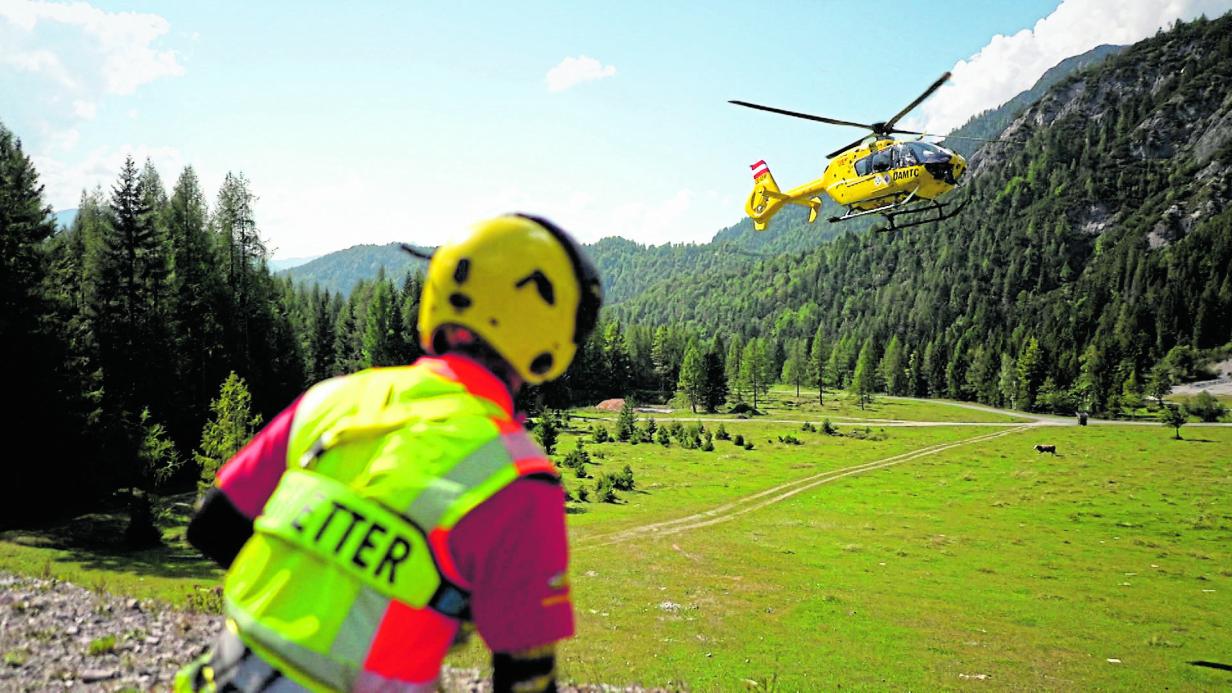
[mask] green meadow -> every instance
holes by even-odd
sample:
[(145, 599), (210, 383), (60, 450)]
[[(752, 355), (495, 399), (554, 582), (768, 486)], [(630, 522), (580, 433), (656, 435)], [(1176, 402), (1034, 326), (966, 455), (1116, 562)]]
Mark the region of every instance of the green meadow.
[[(920, 689), (1208, 689), (1232, 685), (1232, 674), (1189, 662), (1232, 662), (1232, 632), (1225, 624), (1232, 597), (1232, 427), (1185, 427), (1179, 442), (1163, 426), (1051, 426), (940, 402), (879, 398), (863, 411), (846, 397), (827, 398), (827, 411), (780, 388), (761, 418), (720, 417), (727, 432), (754, 444), (751, 450), (717, 438), (712, 452), (653, 443), (592, 443), (593, 411), (575, 411), (554, 455), (561, 460), (581, 439), (591, 460), (582, 479), (571, 469), (561, 470), (566, 487), (575, 498), (601, 475), (632, 467), (636, 486), (613, 503), (569, 502), (577, 637), (562, 646), (561, 676), (567, 680), (708, 690)], [(54, 531), (9, 533), (0, 542), (0, 569), (67, 578), (94, 589), (153, 597), (198, 609), (219, 574), (181, 543), (186, 499), (180, 499), (163, 513), (169, 549), (134, 555), (78, 547), (63, 539), (69, 527), (107, 531), (107, 516), (85, 518)], [(803, 430), (799, 421), (855, 418), (865, 412), (864, 423), (838, 423), (838, 436)], [(480, 642), (473, 642), (449, 659), (456, 666), (481, 666), (488, 660)], [(941, 423), (923, 427), (879, 426), (877, 419)], [(1035, 444), (1057, 445), (1057, 456), (1036, 453)], [(720, 421), (702, 423), (713, 433)]]

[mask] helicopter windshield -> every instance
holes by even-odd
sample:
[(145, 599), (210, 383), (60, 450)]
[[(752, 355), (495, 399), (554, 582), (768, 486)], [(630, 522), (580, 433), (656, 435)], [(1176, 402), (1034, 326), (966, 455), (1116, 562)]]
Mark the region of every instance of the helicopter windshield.
[(934, 144), (922, 142), (912, 142), (907, 144), (915, 155), (915, 157), (920, 164), (939, 163), (949, 162), (950, 156), (948, 152)]

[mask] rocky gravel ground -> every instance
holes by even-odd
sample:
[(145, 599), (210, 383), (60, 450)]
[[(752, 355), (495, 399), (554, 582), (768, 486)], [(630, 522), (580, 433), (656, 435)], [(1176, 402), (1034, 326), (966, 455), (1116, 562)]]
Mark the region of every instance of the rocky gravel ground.
[[(0, 691), (141, 691), (168, 690), (178, 668), (203, 652), (217, 632), (221, 621), (219, 616), (178, 611), (158, 603), (96, 593), (66, 582), (0, 574)], [(444, 668), (441, 687), (448, 691), (491, 691), (490, 681), (479, 670)], [(596, 685), (563, 685), (560, 690), (581, 692), (616, 691), (641, 692), (647, 689)]]

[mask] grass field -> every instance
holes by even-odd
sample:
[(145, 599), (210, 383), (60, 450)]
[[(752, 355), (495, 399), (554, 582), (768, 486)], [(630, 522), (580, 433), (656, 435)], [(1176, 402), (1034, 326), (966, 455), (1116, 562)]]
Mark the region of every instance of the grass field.
[[(617, 503), (571, 503), (572, 573), (579, 636), (563, 646), (561, 666), (565, 679), (711, 690), (782, 689), (955, 689), (973, 687), (1058, 690), (1214, 688), (1232, 686), (1232, 673), (1194, 666), (1188, 661), (1232, 662), (1232, 631), (1225, 626), (1232, 598), (1232, 428), (1184, 428), (1182, 442), (1158, 425), (1083, 428), (1025, 425), (880, 429), (871, 421), (866, 439), (804, 432), (772, 408), (764, 419), (724, 421), (726, 429), (755, 443), (751, 451), (717, 439), (713, 453), (651, 444), (588, 443), (591, 477), (631, 465), (638, 484)], [(74, 576), (85, 586), (184, 602), (217, 574), (180, 548), (134, 560), (102, 552), (48, 547), (45, 534), (8, 535), (0, 545), (0, 569)], [(908, 402), (889, 419), (945, 408), (960, 421), (992, 415), (939, 403)], [(477, 642), (450, 659), (458, 665), (483, 665), (488, 657)], [(557, 458), (573, 448), (577, 431), (561, 436)], [(570, 490), (595, 483), (564, 470)], [(1058, 456), (1036, 454), (1035, 443), (1056, 444)], [(790, 432), (802, 445), (777, 441)], [(865, 464), (864, 473), (844, 475), (844, 471)]]

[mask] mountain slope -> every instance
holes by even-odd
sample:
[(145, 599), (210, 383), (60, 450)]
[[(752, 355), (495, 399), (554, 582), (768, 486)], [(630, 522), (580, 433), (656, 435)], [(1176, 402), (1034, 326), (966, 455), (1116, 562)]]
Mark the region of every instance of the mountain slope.
[[(1045, 72), (1030, 89), (1020, 93), (997, 108), (987, 110), (974, 116), (961, 126), (951, 132), (950, 136), (972, 137), (984, 139), (998, 139), (1007, 126), (1026, 108), (1034, 104), (1055, 84), (1124, 50), (1125, 46), (1104, 44), (1085, 53), (1067, 58)], [(953, 139), (943, 140), (942, 145), (950, 148), (969, 158), (981, 147), (982, 143), (969, 140)]]
[(999, 372), (1030, 352), (1032, 387), (1074, 388), (1098, 410), (1128, 382), (1141, 386), (1147, 369), (1178, 343), (1208, 348), (1232, 337), (1232, 210), (1232, 100), (1225, 86), (1232, 81), (1232, 15), (1213, 21), (1199, 20), (1138, 44), (1091, 70), (1063, 79), (1005, 128), (1022, 146), (997, 148), (982, 157), (967, 190), (969, 208), (952, 220), (899, 233), (848, 235), (802, 256), (768, 259), (740, 276), (697, 276), (657, 285), (617, 309), (618, 316), (633, 323), (690, 324), (707, 332), (802, 336), (800, 314), (818, 315), (830, 335), (885, 345), (894, 334), (919, 358), (927, 392), (990, 399), (999, 390)]

